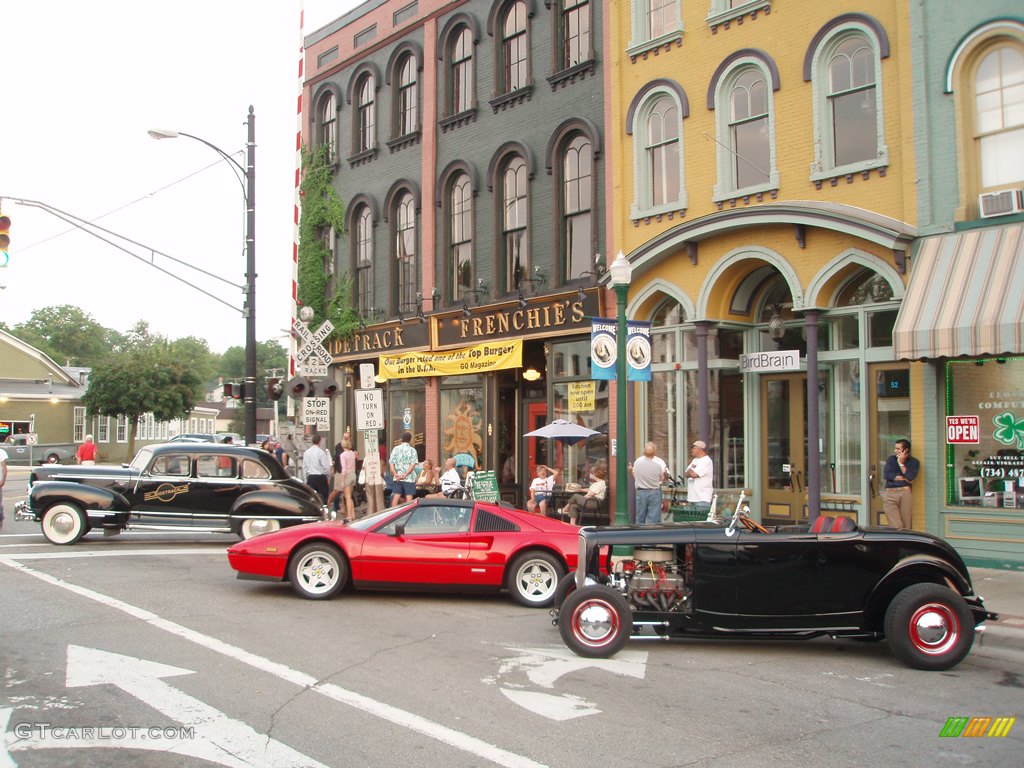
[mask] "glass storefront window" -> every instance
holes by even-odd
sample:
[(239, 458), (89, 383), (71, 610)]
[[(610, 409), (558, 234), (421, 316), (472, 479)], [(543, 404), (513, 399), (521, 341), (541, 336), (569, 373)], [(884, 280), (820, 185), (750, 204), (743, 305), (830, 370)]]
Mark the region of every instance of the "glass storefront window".
[(554, 378), (575, 377), (591, 378), (591, 356), (589, 335), (586, 339), (572, 342), (553, 344), (551, 358)]
[(953, 506), (972, 507), (1024, 508), (1024, 357), (946, 362), (945, 373), (946, 417), (961, 417), (954, 423), (946, 425), (947, 503)]
[(483, 388), (478, 376), (473, 376), (446, 378), (440, 392), (439, 403), (441, 454), (438, 458), (438, 465), (442, 467), (447, 458), (467, 453), (472, 458), (476, 468), (489, 469), (481, 466), (484, 459), (484, 407)]
[[(608, 407), (609, 381), (595, 381), (596, 389), (593, 411), (570, 412), (568, 396), (569, 382), (557, 382), (553, 388), (553, 419), (565, 419), (603, 433), (569, 446), (558, 440), (552, 440), (552, 456), (550, 462), (554, 466), (562, 468), (562, 483), (576, 482), (584, 486), (589, 485), (589, 475), (595, 466), (604, 466), (606, 481), (609, 476), (609, 449), (608, 434), (609, 428)], [(589, 344), (584, 345), (589, 349)]]
[(834, 351), (858, 349), (859, 345), (859, 317), (856, 313), (825, 318), (821, 324), (821, 329), (828, 328), (829, 348)]
[(402, 436), (405, 431), (411, 432), (413, 436), (412, 443), (422, 461), (425, 454), (425, 392), (422, 386), (414, 389), (404, 389), (393, 384), (389, 387), (388, 398), (388, 429), (386, 433), (388, 455), (393, 447), (402, 441)]
[(898, 312), (898, 310), (894, 309), (879, 312), (875, 312), (869, 315), (869, 332), (870, 346), (875, 347), (881, 347), (892, 346), (892, 335)]

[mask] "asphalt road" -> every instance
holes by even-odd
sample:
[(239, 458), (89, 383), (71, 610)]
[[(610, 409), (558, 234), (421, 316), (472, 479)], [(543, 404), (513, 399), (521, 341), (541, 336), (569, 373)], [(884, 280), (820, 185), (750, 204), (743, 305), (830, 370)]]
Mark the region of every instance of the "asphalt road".
[[(949, 673), (926, 673), (905, 668), (880, 644), (822, 639), (807, 642), (635, 641), (612, 661), (587, 661), (567, 652), (546, 612), (523, 608), (504, 597), (349, 592), (326, 603), (302, 600), (285, 585), (237, 581), (223, 554), (231, 539), (211, 535), (91, 534), (73, 547), (46, 544), (35, 524), (13, 522), (10, 515), (0, 534), (0, 655), (4, 675), (0, 699), (0, 766), (431, 766), (706, 766), (1019, 765), (1024, 736), (1024, 673), (1018, 657), (981, 646)], [(939, 738), (946, 719), (955, 716), (1022, 716), (1005, 738)], [(16, 480), (4, 496), (8, 512), (17, 493)]]

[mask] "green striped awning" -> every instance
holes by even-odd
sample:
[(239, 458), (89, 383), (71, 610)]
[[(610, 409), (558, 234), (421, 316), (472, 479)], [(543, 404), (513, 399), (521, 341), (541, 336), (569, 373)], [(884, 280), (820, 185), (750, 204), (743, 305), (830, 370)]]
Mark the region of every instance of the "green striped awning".
[(916, 256), (912, 260), (911, 278), (894, 329), (893, 339), (895, 358), (900, 359), (918, 359), (996, 354), (1024, 353), (1024, 224), (1013, 224), (926, 237), (921, 240)]

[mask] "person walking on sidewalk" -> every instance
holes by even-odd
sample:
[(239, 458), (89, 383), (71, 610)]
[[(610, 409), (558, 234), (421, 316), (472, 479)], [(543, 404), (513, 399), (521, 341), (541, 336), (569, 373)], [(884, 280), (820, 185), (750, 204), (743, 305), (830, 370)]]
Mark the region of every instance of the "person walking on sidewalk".
[(416, 486), (414, 473), (419, 461), (416, 449), (411, 445), (412, 435), (410, 431), (405, 431), (402, 436), (402, 442), (393, 448), (389, 458), (389, 463), (393, 479), (392, 484), (394, 498), (392, 500), (395, 504), (412, 501), (416, 494)]
[(636, 512), (635, 517), (637, 525), (652, 525), (661, 523), (662, 499), (661, 485), (669, 477), (666, 462), (656, 455), (656, 443), (649, 441), (644, 445), (644, 453), (627, 467), (634, 478), (636, 490)]
[(302, 464), (306, 478), (306, 483), (320, 495), (322, 502), (326, 504), (329, 492), (329, 486), (328, 479), (331, 473), (331, 462), (328, 453), (320, 447), (321, 437), (315, 434), (312, 438), (312, 445), (303, 453)]
[(906, 529), (912, 528), (912, 495), (911, 486), (920, 469), (920, 461), (910, 454), (911, 444), (909, 440), (901, 439), (896, 442), (894, 453), (887, 458), (884, 469), (885, 488), (883, 492), (883, 509), (889, 525), (895, 528)]
[(94, 465), (98, 451), (92, 434), (86, 434), (84, 441), (78, 448), (76, 454), (76, 459), (80, 465)]
[(713, 495), (713, 462), (707, 453), (707, 444), (701, 440), (697, 440), (692, 445), (691, 453), (693, 458), (685, 472), (687, 480), (687, 504), (693, 509), (710, 510)]

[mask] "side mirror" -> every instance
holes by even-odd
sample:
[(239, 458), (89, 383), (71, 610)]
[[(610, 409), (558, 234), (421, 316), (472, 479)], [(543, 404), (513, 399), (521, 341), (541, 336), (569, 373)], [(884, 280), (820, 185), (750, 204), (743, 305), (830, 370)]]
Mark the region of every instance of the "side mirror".
[(395, 527), (395, 534), (398, 538), (405, 535), (405, 526), (404, 522), (402, 523), (397, 523)]

